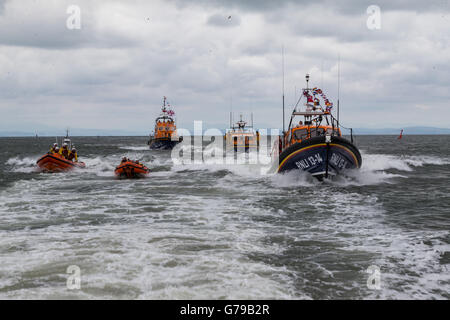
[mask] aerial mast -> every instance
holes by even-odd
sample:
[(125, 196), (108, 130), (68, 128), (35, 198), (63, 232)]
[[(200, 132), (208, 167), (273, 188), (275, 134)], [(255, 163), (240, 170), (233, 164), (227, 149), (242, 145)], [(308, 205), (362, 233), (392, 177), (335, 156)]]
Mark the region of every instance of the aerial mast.
[(283, 135), (285, 131), (285, 102), (284, 77), (284, 46), (282, 46), (282, 99), (283, 117)]
[(339, 123), (340, 109), (340, 105), (339, 101), (340, 95), (340, 53), (338, 56), (338, 90), (337, 107), (337, 124), (339, 129), (340, 121)]

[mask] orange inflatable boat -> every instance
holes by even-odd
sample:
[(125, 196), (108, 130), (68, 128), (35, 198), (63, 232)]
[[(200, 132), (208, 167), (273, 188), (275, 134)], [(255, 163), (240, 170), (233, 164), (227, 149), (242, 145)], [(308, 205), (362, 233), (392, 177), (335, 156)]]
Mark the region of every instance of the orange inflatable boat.
[(75, 162), (67, 159), (63, 156), (57, 153), (48, 153), (40, 158), (37, 162), (38, 167), (43, 171), (48, 172), (63, 172), (71, 170), (75, 168), (85, 168), (85, 162)]
[(147, 176), (150, 172), (150, 171), (147, 167), (142, 164), (139, 164), (132, 161), (125, 161), (120, 164), (120, 165), (116, 167), (115, 172), (116, 176), (120, 178), (142, 178)]

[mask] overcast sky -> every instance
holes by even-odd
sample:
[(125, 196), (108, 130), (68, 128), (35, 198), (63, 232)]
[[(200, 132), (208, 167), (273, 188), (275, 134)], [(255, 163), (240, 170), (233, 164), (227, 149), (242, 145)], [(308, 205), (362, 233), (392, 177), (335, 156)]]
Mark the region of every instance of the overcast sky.
[[(282, 63), (281, 48), (285, 49), (285, 84), (287, 115), (304, 84), (305, 73), (311, 73), (311, 85), (321, 87), (335, 104), (337, 99), (338, 59), (340, 55), (341, 92), (341, 121), (345, 126), (362, 127), (401, 127), (415, 125), (450, 127), (450, 6), (449, 1), (359, 1), (270, 1), (262, 0), (220, 1), (194, 0), (150, 1), (0, 0), (0, 130), (40, 130), (44, 128), (87, 128), (138, 131), (146, 134), (151, 131), (165, 94), (175, 108), (179, 127), (192, 128), (194, 120), (203, 120), (208, 127), (227, 128), (230, 108), (235, 112), (254, 113), (255, 126), (262, 128), (281, 128)], [(67, 8), (71, 5), (79, 6), (81, 15), (81, 29), (69, 29)], [(368, 28), (367, 21), (374, 17), (366, 10), (371, 4), (380, 7), (380, 29)]]

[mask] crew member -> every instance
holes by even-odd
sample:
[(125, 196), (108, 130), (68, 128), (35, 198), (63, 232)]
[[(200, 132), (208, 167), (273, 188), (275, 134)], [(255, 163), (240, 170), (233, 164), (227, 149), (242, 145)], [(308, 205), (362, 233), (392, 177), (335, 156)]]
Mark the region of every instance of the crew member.
[(56, 144), (55, 142), (50, 150), (50, 153), (55, 153), (59, 152), (56, 150), (59, 149), (58, 146), (57, 142)]
[(279, 142), (278, 140), (279, 148), (279, 156), (282, 152), (283, 146), (281, 137), (279, 135)]
[(74, 148), (73, 147), (68, 157), (68, 160), (78, 162), (78, 158), (76, 149)]
[(63, 155), (67, 160), (69, 156), (69, 154), (70, 153), (68, 149), (67, 143), (64, 143), (62, 147), (59, 151), (59, 154)]

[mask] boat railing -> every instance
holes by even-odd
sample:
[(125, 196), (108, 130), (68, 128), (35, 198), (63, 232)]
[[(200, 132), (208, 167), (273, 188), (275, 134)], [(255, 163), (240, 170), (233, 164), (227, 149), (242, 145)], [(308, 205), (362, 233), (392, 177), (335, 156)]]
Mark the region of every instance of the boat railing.
[(339, 127), (343, 129), (348, 130), (350, 133), (350, 137), (351, 143), (354, 143), (354, 141), (353, 128), (348, 128), (341, 125)]
[(331, 117), (333, 129), (333, 131), (335, 127), (341, 129), (349, 130), (350, 134), (351, 143), (355, 143), (354, 142), (353, 128), (346, 127), (340, 124), (340, 123), (336, 118), (331, 115)]

